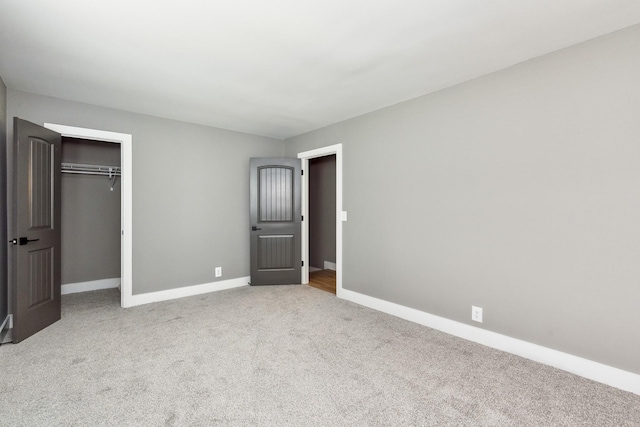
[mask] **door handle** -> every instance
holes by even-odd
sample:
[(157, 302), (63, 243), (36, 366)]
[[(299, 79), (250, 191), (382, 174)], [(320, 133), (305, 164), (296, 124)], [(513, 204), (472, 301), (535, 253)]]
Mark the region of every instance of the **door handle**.
[(30, 242), (33, 242), (41, 240), (39, 239), (29, 239), (26, 237), (20, 237), (19, 240), (19, 244), (21, 245), (25, 245)]
[(256, 227), (258, 226), (252, 226), (252, 231), (256, 231), (261, 230), (263, 229)]

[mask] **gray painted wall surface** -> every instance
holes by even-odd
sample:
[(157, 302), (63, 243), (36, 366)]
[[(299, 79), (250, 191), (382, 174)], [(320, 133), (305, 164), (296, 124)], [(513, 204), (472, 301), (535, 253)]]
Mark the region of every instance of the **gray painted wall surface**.
[(336, 155), (331, 155), (309, 160), (309, 262), (311, 267), (324, 268), (324, 261), (336, 263), (336, 196), (335, 192), (336, 180)]
[[(249, 276), (249, 217), (248, 213), (249, 185), (249, 157), (283, 156), (283, 142), (279, 140), (110, 109), (17, 91), (8, 89), (8, 117), (16, 116), (40, 124), (46, 122), (133, 134), (133, 293), (137, 294), (176, 288), (245, 276)], [(216, 266), (223, 266), (223, 277), (216, 279), (213, 272)], [(9, 123), (9, 137), (13, 135), (12, 123)]]
[(1, 77), (0, 78), (0, 199), (1, 203), (0, 212), (0, 243), (0, 326), (4, 321), (8, 313), (8, 279), (7, 272), (8, 268), (7, 261), (7, 244), (8, 240), (7, 229), (7, 217), (6, 170), (6, 164), (7, 142), (6, 138), (7, 120), (7, 113), (6, 109), (7, 101), (7, 89)]
[[(640, 344), (636, 331), (640, 322), (640, 166), (640, 25), (506, 69), (445, 90), (287, 140), (286, 155), (343, 142), (344, 164), (344, 208), (350, 216), (344, 227), (344, 283), (345, 288), (640, 374)], [(484, 308), (484, 324), (471, 322), (471, 304)]]
[[(103, 279), (120, 277), (121, 243), (120, 233), (121, 227), (121, 190), (119, 178), (114, 186), (114, 190), (110, 191), (111, 183), (108, 177), (76, 174), (62, 174), (61, 187), (62, 223), (61, 232), (62, 284), (75, 283)], [(62, 149), (62, 162), (115, 166), (120, 166), (120, 144), (90, 141), (71, 138), (63, 138)]]

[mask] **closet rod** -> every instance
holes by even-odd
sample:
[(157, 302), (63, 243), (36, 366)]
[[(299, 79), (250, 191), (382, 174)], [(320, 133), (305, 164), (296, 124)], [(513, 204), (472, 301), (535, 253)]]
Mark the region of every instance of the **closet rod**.
[(64, 173), (80, 174), (95, 175), (100, 175), (112, 177), (115, 176), (121, 176), (121, 170), (119, 166), (90, 165), (88, 164), (62, 163), (61, 167), (61, 171)]

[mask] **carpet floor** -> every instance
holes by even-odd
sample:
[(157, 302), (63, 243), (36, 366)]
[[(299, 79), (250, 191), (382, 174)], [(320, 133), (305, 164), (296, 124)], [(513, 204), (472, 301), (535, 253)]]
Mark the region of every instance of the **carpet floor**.
[(441, 333), (343, 300), (308, 286), (243, 287), (241, 288), (121, 310), (117, 289), (63, 296), (62, 320), (19, 344), (0, 345), (0, 426), (134, 426), (192, 425), (269, 426), (635, 426), (640, 425), (640, 397), (538, 363)]

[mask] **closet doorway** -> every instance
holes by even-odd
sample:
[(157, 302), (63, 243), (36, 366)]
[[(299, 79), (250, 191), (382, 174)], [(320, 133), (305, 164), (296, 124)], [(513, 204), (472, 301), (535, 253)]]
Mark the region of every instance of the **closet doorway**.
[(61, 271), (62, 295), (66, 294), (120, 287), (121, 275), (121, 144), (63, 136), (61, 157), (62, 165), (61, 190)]
[[(121, 266), (120, 273), (121, 307), (125, 308), (135, 305), (133, 296), (132, 283), (132, 235), (133, 231), (132, 198), (132, 168), (132, 135), (108, 131), (76, 127), (58, 124), (45, 123), (44, 127), (59, 133), (64, 137), (90, 140), (104, 142), (119, 145), (120, 149), (120, 157), (121, 175), (118, 179), (121, 195), (121, 203), (120, 222), (121, 226), (120, 253), (121, 257), (120, 262)], [(110, 192), (110, 186), (105, 190)]]

